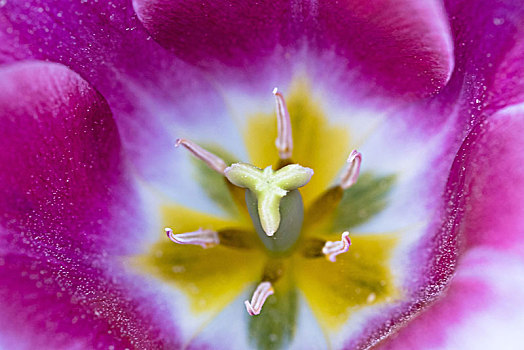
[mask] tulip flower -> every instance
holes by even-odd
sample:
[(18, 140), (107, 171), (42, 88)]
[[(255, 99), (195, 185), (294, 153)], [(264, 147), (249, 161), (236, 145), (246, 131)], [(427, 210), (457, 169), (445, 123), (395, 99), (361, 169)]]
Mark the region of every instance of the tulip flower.
[(0, 347), (8, 349), (288, 349), (517, 349), (522, 344), (524, 269), (523, 75), (524, 4), (513, 1), (401, 0), (310, 2), (257, 1), (89, 0), (0, 0)]

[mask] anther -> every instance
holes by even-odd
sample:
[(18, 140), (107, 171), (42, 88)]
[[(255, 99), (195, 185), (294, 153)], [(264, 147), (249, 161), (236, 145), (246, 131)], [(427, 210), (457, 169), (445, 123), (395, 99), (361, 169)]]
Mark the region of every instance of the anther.
[(348, 251), (351, 244), (351, 241), (349, 237), (349, 232), (345, 231), (347, 232), (342, 233), (341, 241), (327, 241), (322, 249), (322, 252), (326, 257), (329, 261), (334, 262), (336, 261), (336, 256), (340, 254), (344, 253)]
[(246, 300), (244, 303), (249, 314), (249, 315), (254, 316), (260, 314), (263, 305), (264, 305), (265, 301), (269, 296), (274, 294), (274, 290), (271, 283), (266, 281), (267, 282), (261, 282), (257, 287), (252, 297), (251, 302)]
[(221, 158), (214, 154), (204, 149), (193, 142), (185, 139), (180, 138), (176, 140), (175, 147), (182, 145), (198, 158), (203, 161), (207, 164), (207, 166), (221, 174), (224, 174), (224, 171), (227, 166), (225, 162)]
[(340, 183), (340, 187), (345, 190), (352, 186), (352, 185), (356, 183), (359, 175), (362, 158), (362, 155), (357, 150), (353, 150), (349, 156), (347, 160), (347, 165), (342, 174)]
[(286, 105), (283, 95), (277, 90), (276, 86), (273, 91), (276, 101), (277, 123), (278, 134), (277, 138), (275, 142), (279, 155), (280, 159), (290, 159), (292, 154), (293, 148), (293, 142), (291, 125), (290, 116), (288, 111)]
[(196, 231), (184, 233), (174, 234), (171, 228), (165, 228), (165, 231), (168, 237), (175, 243), (180, 244), (184, 244), (199, 245), (203, 248), (209, 248), (218, 245), (220, 242), (220, 240), (217, 232), (210, 230), (206, 230), (200, 229)]

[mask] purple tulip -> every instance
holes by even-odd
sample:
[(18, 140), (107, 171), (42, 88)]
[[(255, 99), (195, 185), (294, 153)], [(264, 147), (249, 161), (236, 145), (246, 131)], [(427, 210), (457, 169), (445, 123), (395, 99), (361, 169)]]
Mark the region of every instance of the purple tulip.
[(524, 4), (509, 0), (457, 0), (297, 1), (57, 0), (0, 0), (0, 349), (283, 349), (367, 349), (519, 349), (524, 318), (524, 105)]

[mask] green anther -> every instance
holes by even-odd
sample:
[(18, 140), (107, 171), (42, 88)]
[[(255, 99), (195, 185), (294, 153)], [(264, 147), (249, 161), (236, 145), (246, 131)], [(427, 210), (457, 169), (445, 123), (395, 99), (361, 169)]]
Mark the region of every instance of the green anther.
[(265, 233), (269, 236), (273, 236), (278, 229), (281, 221), (280, 214), (280, 200), (290, 191), (295, 190), (307, 184), (313, 174), (313, 170), (293, 163), (274, 172), (270, 166), (263, 170), (249, 164), (241, 163), (236, 163), (225, 169), (224, 173), (230, 182), (239, 187), (246, 188), (256, 196), (258, 213), (261, 225)]

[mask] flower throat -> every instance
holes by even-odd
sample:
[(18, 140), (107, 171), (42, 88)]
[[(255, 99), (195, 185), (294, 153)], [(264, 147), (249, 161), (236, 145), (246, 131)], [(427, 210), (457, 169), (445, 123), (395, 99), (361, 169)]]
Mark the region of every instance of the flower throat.
[[(325, 191), (308, 209), (305, 214), (304, 205), (299, 188), (306, 186), (314, 174), (314, 170), (294, 163), (292, 159), (293, 153), (293, 143), (291, 119), (283, 95), (275, 88), (273, 92), (276, 102), (277, 128), (277, 137), (275, 143), (280, 159), (274, 171), (271, 165), (262, 169), (248, 163), (234, 163), (228, 166), (222, 158), (187, 139), (177, 139), (176, 146), (182, 145), (209, 168), (224, 177), (233, 198), (247, 209), (254, 230), (273, 262), (265, 267), (263, 277), (253, 294), (251, 301), (245, 301), (246, 311), (251, 315), (259, 315), (266, 299), (274, 293), (273, 285), (282, 275), (282, 264), (280, 259), (298, 252), (307, 257), (315, 258), (322, 255), (334, 263), (337, 255), (347, 252), (351, 243), (348, 232), (344, 232), (340, 241), (325, 241), (310, 239), (301, 243), (303, 227), (316, 221), (329, 214), (339, 203), (345, 190), (355, 184), (359, 175), (361, 160), (361, 154), (355, 150), (351, 152), (338, 184)], [(175, 234), (171, 228), (165, 228), (166, 234), (174, 243), (183, 244), (199, 245), (203, 248), (210, 248), (220, 244), (233, 247), (250, 249), (256, 244), (247, 232), (229, 229), (216, 231), (207, 229)]]

